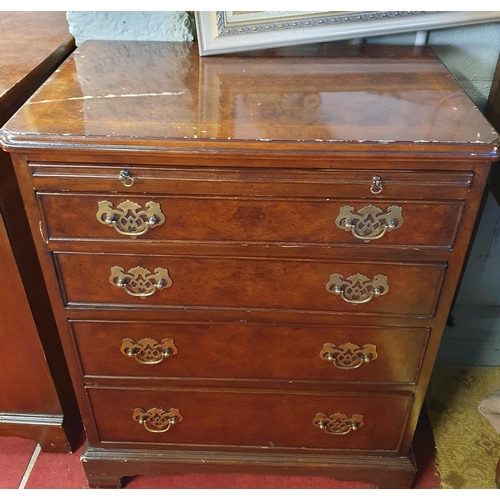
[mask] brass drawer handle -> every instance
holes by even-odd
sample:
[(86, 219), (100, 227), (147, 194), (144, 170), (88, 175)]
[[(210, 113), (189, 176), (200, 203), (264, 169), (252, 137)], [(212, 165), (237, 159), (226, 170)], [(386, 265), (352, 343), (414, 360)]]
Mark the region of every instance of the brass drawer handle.
[(314, 425), (324, 430), (327, 434), (334, 435), (344, 435), (356, 430), (364, 425), (363, 415), (354, 414), (351, 418), (342, 413), (336, 413), (328, 416), (324, 413), (317, 413), (312, 423)]
[(103, 224), (113, 227), (119, 234), (135, 238), (144, 234), (151, 228), (162, 225), (165, 221), (165, 217), (161, 210), (159, 203), (152, 201), (147, 202), (144, 209), (138, 204), (129, 200), (123, 202), (117, 205), (116, 210), (111, 202), (104, 200), (98, 203), (98, 211), (96, 215), (98, 221)]
[(335, 222), (336, 226), (347, 231), (351, 231), (356, 238), (361, 239), (367, 243), (372, 240), (380, 239), (388, 232), (401, 227), (403, 225), (402, 208), (398, 206), (390, 206), (385, 213), (381, 208), (371, 205), (369, 205), (356, 212), (354, 208), (350, 206), (345, 206), (341, 207), (340, 212)]
[(357, 345), (349, 342), (343, 344), (338, 347), (332, 343), (325, 343), (320, 353), (320, 357), (325, 360), (332, 362), (335, 367), (346, 370), (357, 369), (365, 363), (368, 363), (378, 358), (378, 355), (376, 349), (376, 345), (370, 343), (366, 344), (361, 348)]
[(167, 269), (159, 267), (152, 272), (140, 266), (131, 269), (126, 273), (123, 267), (115, 266), (111, 268), (111, 275), (109, 280), (112, 285), (122, 288), (131, 296), (143, 298), (153, 295), (158, 290), (171, 287), (173, 283), (170, 277)]
[(174, 425), (182, 421), (183, 418), (178, 409), (172, 408), (167, 412), (159, 407), (155, 407), (146, 411), (144, 408), (134, 408), (132, 418), (145, 427), (146, 430), (153, 433), (162, 433), (166, 432)]
[(352, 304), (361, 304), (369, 302), (375, 297), (385, 295), (389, 290), (387, 282), (387, 277), (383, 275), (376, 275), (373, 280), (359, 273), (348, 277), (345, 281), (342, 274), (336, 273), (331, 275), (326, 287), (327, 291), (336, 295), (340, 295), (343, 300)]
[(381, 193), (383, 189), (382, 182), (381, 178), (378, 176), (374, 176), (372, 179), (372, 183), (370, 188), (370, 192), (373, 194), (379, 194)]
[(121, 352), (128, 357), (134, 357), (137, 362), (141, 364), (145, 364), (149, 365), (158, 364), (168, 357), (176, 355), (178, 351), (173, 339), (165, 338), (160, 342), (150, 338), (144, 338), (136, 342), (130, 338), (124, 338), (122, 341)]
[(131, 187), (134, 183), (134, 179), (131, 175), (128, 170), (121, 170), (119, 174), (119, 179), (125, 187)]

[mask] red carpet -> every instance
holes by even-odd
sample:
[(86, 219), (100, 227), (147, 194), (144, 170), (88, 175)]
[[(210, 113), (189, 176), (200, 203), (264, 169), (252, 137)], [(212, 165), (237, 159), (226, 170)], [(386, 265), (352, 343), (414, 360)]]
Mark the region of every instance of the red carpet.
[(41, 452), (32, 470), (25, 487), (27, 489), (77, 489), (88, 488), (86, 477), (80, 459), (83, 449), (82, 445), (79, 450), (73, 454), (63, 454), (47, 453)]
[[(356, 482), (342, 482), (322, 477), (280, 476), (240, 474), (198, 474), (175, 475), (169, 474), (153, 477), (136, 476), (125, 482), (125, 489), (372, 489), (373, 485)], [(40, 453), (31, 472), (26, 485), (26, 489), (87, 489), (88, 486), (80, 459), (83, 446), (73, 455)], [(441, 489), (440, 479), (435, 463), (435, 448), (427, 412), (423, 410), (415, 435), (414, 450), (417, 463), (419, 469), (414, 482), (413, 489)], [(0, 438), (0, 488), (17, 488), (28, 464), (36, 443), (18, 438)]]
[(19, 485), (36, 446), (36, 442), (16, 437), (2, 437), (0, 440), (0, 489), (17, 489)]

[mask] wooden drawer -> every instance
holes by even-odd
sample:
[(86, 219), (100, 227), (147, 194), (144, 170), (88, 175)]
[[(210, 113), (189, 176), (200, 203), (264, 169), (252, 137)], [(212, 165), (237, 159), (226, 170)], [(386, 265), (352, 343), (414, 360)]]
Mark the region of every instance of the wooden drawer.
[[(40, 206), (45, 217), (45, 232), (49, 238), (58, 240), (115, 239), (131, 242), (135, 239), (173, 241), (294, 243), (321, 244), (364, 244), (368, 241), (372, 245), (452, 247), (463, 208), (462, 201), (389, 202), (381, 200), (344, 201), (332, 198), (286, 198), (267, 200), (260, 198), (192, 196), (188, 197), (164, 196), (136, 196), (83, 194), (39, 193)], [(346, 229), (345, 222), (350, 222), (354, 227)]]
[[(282, 448), (336, 450), (366, 450), (394, 452), (398, 449), (411, 402), (411, 396), (360, 394), (355, 395), (275, 393), (271, 392), (261, 393), (254, 391), (205, 390), (170, 388), (151, 390), (143, 388), (126, 389), (108, 388), (87, 388), (100, 441), (104, 443), (124, 442), (134, 444), (150, 443), (178, 446), (198, 444), (204, 447), (239, 446), (275, 449)], [(364, 423), (355, 430), (343, 429), (347, 434), (327, 434), (325, 430), (313, 424), (319, 413), (329, 417), (339, 413), (348, 418), (338, 417), (341, 421), (354, 418)], [(165, 432), (149, 432), (146, 426), (155, 431), (163, 429), (158, 423), (164, 421), (172, 408), (179, 411), (178, 421)], [(143, 410), (147, 412), (155, 408), (159, 410), (150, 412), (151, 418), (146, 415), (145, 426), (133, 418), (134, 413), (139, 417)], [(332, 430), (339, 431), (335, 425)]]
[[(313, 155), (308, 159), (316, 168), (289, 168), (286, 163), (280, 166), (271, 161), (272, 168), (266, 168), (260, 159), (258, 168), (247, 168), (235, 167), (221, 168), (213, 165), (213, 158), (207, 166), (159, 165), (155, 166), (124, 164), (88, 164), (82, 163), (66, 164), (29, 162), (35, 190), (75, 192), (123, 193), (127, 196), (147, 193), (176, 195), (180, 194), (267, 196), (294, 196), (360, 199), (368, 198), (383, 199), (465, 199), (471, 187), (473, 175), (470, 170), (457, 171), (454, 162), (419, 162), (412, 171), (412, 163), (407, 161), (375, 161), (363, 162), (346, 160), (335, 164), (336, 168), (317, 168), (319, 158)], [(382, 190), (374, 189), (376, 197), (371, 190), (375, 177), (380, 179)], [(125, 172), (130, 176), (124, 180), (121, 172)]]
[[(85, 307), (99, 306), (157, 308), (198, 308), (233, 309), (301, 310), (312, 312), (345, 313), (353, 315), (380, 314), (384, 315), (430, 317), (434, 314), (446, 269), (446, 263), (354, 263), (299, 260), (282, 260), (249, 258), (232, 258), (76, 253), (54, 253), (64, 294), (64, 301), (68, 306)], [(367, 302), (356, 304), (345, 301), (343, 296), (352, 301)], [(339, 294), (334, 293), (335, 286), (340, 288)], [(132, 294), (152, 294), (146, 297)]]
[(347, 326), (243, 324), (209, 322), (172, 323), (166, 322), (146, 322), (70, 321), (85, 376), (165, 378), (284, 380), (297, 380), (325, 382), (412, 383), (416, 381), (429, 332), (427, 328), (380, 328)]

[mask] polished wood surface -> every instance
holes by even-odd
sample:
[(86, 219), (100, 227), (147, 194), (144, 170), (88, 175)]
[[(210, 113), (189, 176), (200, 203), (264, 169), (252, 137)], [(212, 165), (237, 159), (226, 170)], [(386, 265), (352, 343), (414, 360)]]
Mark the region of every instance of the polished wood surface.
[(75, 47), (73, 38), (68, 31), (65, 12), (27, 12), (3, 11), (0, 20), (0, 123), (4, 124), (7, 120), (60, 63)]
[[(80, 357), (83, 371), (86, 378), (123, 377), (149, 379), (165, 378), (175, 380), (179, 378), (210, 379), (211, 384), (217, 384), (220, 379), (234, 379), (307, 381), (324, 386), (328, 383), (332, 386), (348, 382), (412, 384), (416, 382), (429, 332), (426, 328), (380, 328), (338, 325), (329, 326), (321, 324), (305, 325), (290, 324), (268, 325), (260, 323), (240, 324), (217, 322), (149, 322), (146, 333), (143, 322), (72, 321), (71, 326)], [(123, 353), (121, 349), (123, 339), (131, 338), (137, 343), (146, 336), (160, 343), (164, 338), (171, 338), (179, 352), (156, 364), (146, 365)], [(348, 370), (342, 365), (338, 366), (320, 356), (323, 346), (333, 340), (338, 348), (350, 343), (362, 348), (369, 343), (376, 347), (377, 359)]]
[[(0, 355), (0, 434), (38, 440), (44, 451), (70, 452), (76, 445), (81, 426), (80, 418), (51, 308), (10, 158), (7, 153), (0, 151), (0, 210), (2, 218), (0, 232), (1, 261), (5, 278), (0, 309), (0, 341), (4, 347)], [(4, 123), (74, 48), (74, 40), (69, 33), (64, 12), (3, 12), (0, 18), (0, 124)]]
[[(473, 177), (467, 166), (453, 161), (429, 161), (425, 163), (425, 176), (417, 171), (408, 171), (408, 161), (392, 158), (390, 163), (383, 159), (371, 158), (369, 162), (343, 158), (340, 170), (328, 168), (332, 163), (315, 156), (313, 162), (308, 155), (302, 155), (296, 165), (304, 168), (296, 168), (293, 163), (275, 164), (261, 153), (258, 168), (235, 168), (226, 160), (231, 169), (213, 167), (213, 158), (197, 157), (195, 161), (205, 168), (182, 167), (194, 162), (192, 157), (172, 159), (170, 166), (168, 159), (174, 156), (171, 151), (161, 166), (142, 165), (134, 153), (134, 162), (125, 169), (135, 181), (125, 189), (120, 177), (123, 167), (108, 158), (107, 164), (92, 165), (95, 159), (83, 156), (83, 160), (92, 164), (75, 163), (75, 157), (68, 156), (66, 164), (43, 161), (29, 161), (29, 167), (33, 177), (32, 183), (39, 191), (90, 192), (108, 193), (121, 190), (123, 195), (142, 195), (146, 192), (153, 193), (204, 195), (263, 196), (284, 197), (289, 196), (314, 197), (369, 198), (375, 198), (370, 189), (373, 183), (373, 177), (383, 172), (383, 189), (376, 195), (376, 199), (388, 200), (401, 199), (461, 200), (467, 197)], [(318, 167), (312, 177), (310, 167)], [(276, 176), (275, 168), (279, 168), (279, 177)], [(442, 175), (441, 170), (446, 170), (446, 176)], [(232, 162), (239, 162), (237, 157)]]
[[(205, 449), (229, 449), (235, 445), (260, 449), (264, 447), (274, 449), (291, 448), (301, 452), (316, 449), (325, 449), (332, 454), (339, 449), (358, 450), (377, 450), (381, 453), (395, 452), (398, 448), (401, 435), (410, 405), (409, 396), (365, 395), (351, 396), (333, 393), (283, 394), (209, 390), (189, 391), (168, 387), (164, 390), (148, 391), (141, 390), (89, 389), (90, 400), (97, 423), (97, 430), (102, 443), (112, 444), (122, 442), (136, 446), (143, 442), (178, 448), (196, 444)], [(148, 410), (157, 406), (167, 411), (171, 408), (178, 408), (184, 419), (164, 433), (152, 433), (132, 418), (135, 406)], [(338, 412), (350, 417), (355, 414), (363, 415), (364, 426), (342, 435), (329, 435), (312, 423), (317, 413), (333, 414)], [(391, 418), (385, 418), (388, 412)]]
[[(333, 314), (366, 315), (387, 315), (409, 317), (433, 317), (446, 269), (443, 264), (409, 264), (379, 262), (375, 263), (299, 261), (266, 260), (247, 258), (194, 258), (174, 256), (163, 256), (57, 253), (55, 259), (61, 278), (61, 287), (64, 291), (65, 303), (69, 307), (109, 305), (133, 305), (138, 308), (201, 307), (205, 309), (231, 308), (242, 309), (300, 310), (312, 314), (317, 311)], [(326, 286), (333, 273), (340, 273), (345, 278), (360, 273), (370, 279), (379, 274), (386, 276), (389, 289), (385, 295), (374, 298), (360, 308), (327, 291)], [(171, 287), (158, 290), (149, 297), (132, 296), (123, 288), (115, 286), (110, 282), (111, 268), (119, 265), (126, 273), (140, 265), (151, 272), (158, 268), (167, 269), (173, 282)]]
[[(299, 197), (261, 201), (259, 197), (251, 198), (224, 199), (199, 195), (194, 197), (155, 197), (155, 203), (159, 204), (158, 213), (164, 215), (168, 220), (147, 230), (141, 240), (178, 241), (231, 242), (248, 241), (264, 243), (282, 242), (320, 245), (365, 244), (364, 240), (334, 223), (344, 206), (350, 206), (344, 201)], [(119, 239), (126, 241), (135, 237), (135, 233), (144, 230), (144, 225), (135, 231), (137, 217), (121, 206), (129, 197), (105, 194), (79, 195), (75, 196), (44, 193), (39, 196), (45, 219), (46, 236), (49, 240), (72, 239)], [(372, 240), (372, 244), (424, 247), (452, 247), (463, 207), (463, 203), (455, 201), (444, 203), (428, 202), (405, 203), (402, 212), (403, 225), (389, 232), (382, 241)], [(387, 219), (391, 219), (391, 209), (394, 205), (368, 199), (353, 205), (350, 212), (355, 214), (367, 207), (375, 206), (381, 214), (388, 214)], [(138, 212), (146, 212), (151, 199), (135, 195), (130, 201), (139, 205)], [(104, 223), (107, 216), (122, 217), (123, 223), (116, 230), (114, 225)], [(107, 210), (102, 211), (100, 224), (95, 223), (96, 215), (99, 211), (99, 203), (109, 202)], [(421, 231), (414, 231), (417, 224), (426, 228)], [(131, 227), (127, 236), (125, 228), (127, 224)], [(285, 220), (286, 224), (279, 222)]]
[(352, 150), (355, 144), (357, 151), (386, 152), (395, 149), (412, 152), (424, 149), (439, 152), (452, 151), (459, 143), (464, 151), (473, 150), (477, 154), (491, 154), (498, 136), (472, 105), (458, 84), (429, 48), (423, 47), (408, 48), (324, 45), (288, 50), (273, 50), (263, 54), (232, 55), (199, 59), (196, 45), (185, 43), (168, 44), (145, 42), (110, 42), (105, 46), (98, 42), (90, 42), (77, 49), (71, 59), (8, 125), (6, 132), (9, 144), (19, 146), (35, 141), (38, 147), (83, 147), (91, 143), (128, 149), (181, 148), (215, 148), (219, 150), (312, 151)]
[[(91, 487), (119, 486), (121, 476), (176, 471), (211, 470), (322, 475), (371, 482), (380, 487), (410, 487), (415, 469), (411, 444), (442, 334), (466, 255), (491, 162), (498, 154), (498, 136), (429, 48), (322, 45), (199, 59), (194, 43), (90, 42), (83, 45), (0, 132), (2, 144), (12, 155), (88, 436), (84, 465)], [(346, 206), (357, 212), (370, 205), (388, 212), (398, 206), (402, 215), (377, 239), (366, 243), (336, 224), (341, 209)], [(364, 425), (342, 436), (330, 436), (312, 423), (317, 414), (363, 418)], [(353, 369), (339, 368), (319, 354), (339, 348), (342, 356), (349, 356), (364, 348), (368, 361)], [(168, 413), (178, 410), (183, 418), (164, 433), (149, 432), (143, 424), (166, 425)], [(127, 226), (150, 224), (144, 234), (127, 234)], [(140, 348), (143, 358), (160, 356), (160, 364), (139, 364)], [(105, 212), (121, 205), (129, 208), (120, 215)], [(328, 437), (345, 438), (341, 445), (329, 445)], [(163, 344), (170, 346), (169, 356), (162, 356)], [(367, 228), (380, 223), (367, 217)]]
[[(0, 383), (0, 395), (1, 393), (0, 409), (1, 413), (21, 413), (23, 409), (29, 408), (32, 413), (57, 415), (61, 413), (61, 408), (46, 361), (43, 350), (27, 299), (3, 220), (0, 214), (0, 251), (4, 281), (8, 286), (2, 286), (0, 298), (1, 302), (2, 320), (0, 324), (0, 337), (5, 347), (2, 351), (2, 359)], [(30, 364), (36, 372), (36, 378), (30, 368)]]

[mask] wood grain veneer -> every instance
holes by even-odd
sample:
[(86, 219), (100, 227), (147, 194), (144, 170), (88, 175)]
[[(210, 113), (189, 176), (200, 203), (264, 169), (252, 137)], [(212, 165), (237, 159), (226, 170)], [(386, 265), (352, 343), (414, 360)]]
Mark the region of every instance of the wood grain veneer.
[[(89, 440), (83, 461), (91, 487), (118, 487), (123, 475), (202, 470), (327, 475), (340, 479), (366, 481), (381, 487), (410, 487), (415, 471), (411, 444), (435, 358), (466, 255), (491, 162), (498, 156), (498, 136), (430, 48), (322, 45), (200, 59), (193, 43), (85, 42), (0, 132), (2, 144), (12, 155)], [(360, 222), (361, 231), (380, 237), (366, 242), (336, 223), (343, 206), (356, 211), (371, 205), (396, 215), (381, 221), (373, 212)], [(339, 368), (319, 354), (324, 350), (346, 362), (348, 356), (367, 356), (356, 368)], [(126, 213), (96, 216), (101, 202), (130, 207)], [(120, 234), (114, 226), (150, 225), (144, 234)], [(137, 215), (149, 204), (163, 215)], [(140, 359), (161, 358), (157, 364), (138, 363)]]

